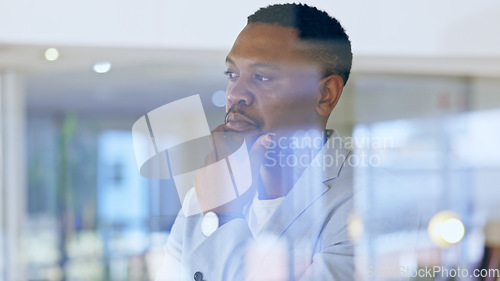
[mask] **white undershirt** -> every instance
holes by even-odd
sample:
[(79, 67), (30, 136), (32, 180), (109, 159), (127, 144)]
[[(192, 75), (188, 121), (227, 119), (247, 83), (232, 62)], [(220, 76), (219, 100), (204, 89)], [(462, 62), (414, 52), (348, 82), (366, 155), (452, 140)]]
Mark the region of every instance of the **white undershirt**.
[(281, 203), (285, 197), (280, 197), (275, 199), (265, 200), (259, 200), (257, 196), (253, 200), (253, 201), (249, 209), (247, 220), (248, 221), (248, 225), (254, 237), (255, 237), (261, 232), (263, 227), (269, 220), (277, 208)]

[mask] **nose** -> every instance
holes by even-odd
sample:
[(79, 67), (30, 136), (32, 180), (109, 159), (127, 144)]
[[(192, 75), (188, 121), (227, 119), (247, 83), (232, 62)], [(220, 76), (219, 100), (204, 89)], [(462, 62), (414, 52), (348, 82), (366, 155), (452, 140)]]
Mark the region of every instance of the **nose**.
[(227, 89), (227, 98), (228, 108), (235, 104), (243, 104), (248, 106), (254, 103), (254, 96), (247, 82), (241, 77), (237, 80), (229, 83)]

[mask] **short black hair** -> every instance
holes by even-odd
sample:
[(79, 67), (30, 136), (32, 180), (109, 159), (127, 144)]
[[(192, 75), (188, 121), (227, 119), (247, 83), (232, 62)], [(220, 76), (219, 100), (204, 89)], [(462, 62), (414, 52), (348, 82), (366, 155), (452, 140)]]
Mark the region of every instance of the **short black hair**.
[(308, 44), (308, 55), (320, 65), (323, 77), (336, 74), (342, 78), (345, 85), (349, 77), (352, 64), (352, 57), (351, 44), (347, 34), (339, 21), (329, 15), (325, 12), (304, 4), (278, 4), (259, 9), (258, 11), (248, 17), (248, 24), (255, 23), (260, 23), (277, 24), (286, 27), (298, 28), (300, 40)]

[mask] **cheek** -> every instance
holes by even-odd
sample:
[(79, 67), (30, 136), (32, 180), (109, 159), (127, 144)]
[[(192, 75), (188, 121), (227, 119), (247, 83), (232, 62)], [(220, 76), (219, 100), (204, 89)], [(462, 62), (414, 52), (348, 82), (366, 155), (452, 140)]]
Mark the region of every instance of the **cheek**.
[(309, 79), (297, 79), (292, 81), (287, 85), (283, 94), (285, 96), (281, 99), (286, 102), (286, 106), (291, 109), (298, 110), (310, 110), (315, 107), (316, 102), (319, 91), (317, 80)]
[(269, 125), (276, 126), (284, 125), (288, 126), (305, 124), (313, 121), (316, 116), (317, 95), (319, 92), (317, 89), (317, 83), (310, 81), (302, 81), (305, 83), (290, 83), (286, 86), (282, 87), (280, 91), (277, 99), (268, 100), (265, 104), (266, 119), (268, 119)]
[(295, 96), (296, 100), (301, 101), (307, 103), (315, 99), (317, 95), (320, 91), (319, 84), (319, 80), (314, 76), (308, 76), (306, 77), (297, 77), (292, 85), (292, 91), (294, 91)]
[(314, 119), (315, 115), (315, 108), (314, 104), (309, 101), (305, 101), (295, 100), (288, 102), (282, 100), (281, 102), (277, 103), (267, 102), (265, 106), (262, 111), (263, 112), (262, 116), (263, 116), (266, 127), (271, 128), (282, 128), (299, 127), (303, 125), (308, 124)]

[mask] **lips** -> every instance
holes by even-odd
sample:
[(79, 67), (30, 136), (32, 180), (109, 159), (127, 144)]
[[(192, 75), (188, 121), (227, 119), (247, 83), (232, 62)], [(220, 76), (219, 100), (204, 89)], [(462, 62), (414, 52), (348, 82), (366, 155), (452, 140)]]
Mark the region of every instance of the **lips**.
[(227, 116), (226, 121), (226, 125), (229, 129), (240, 132), (244, 131), (253, 130), (257, 128), (257, 127), (254, 122), (242, 115), (237, 113), (231, 113)]

